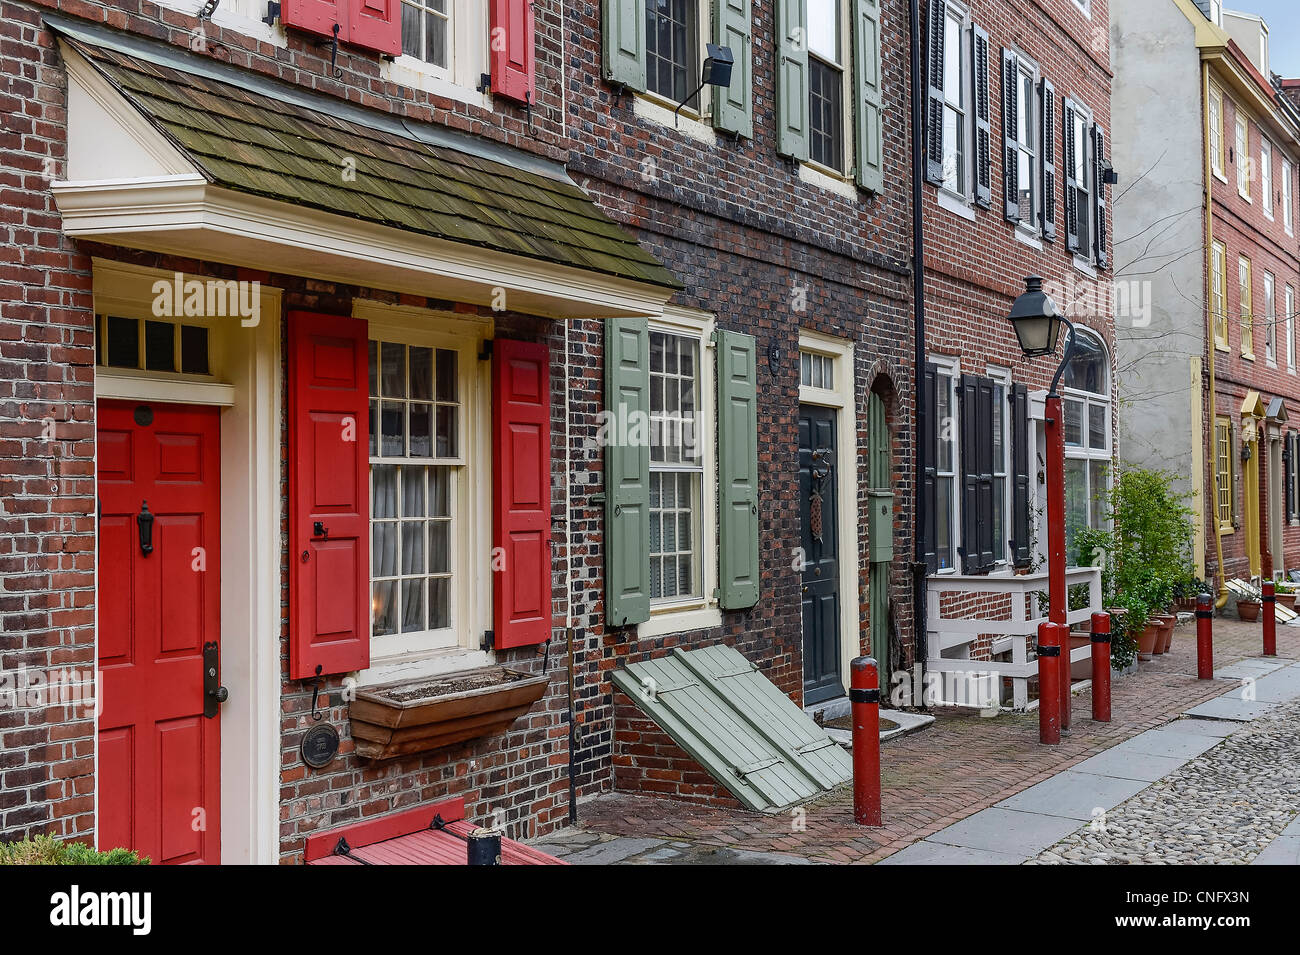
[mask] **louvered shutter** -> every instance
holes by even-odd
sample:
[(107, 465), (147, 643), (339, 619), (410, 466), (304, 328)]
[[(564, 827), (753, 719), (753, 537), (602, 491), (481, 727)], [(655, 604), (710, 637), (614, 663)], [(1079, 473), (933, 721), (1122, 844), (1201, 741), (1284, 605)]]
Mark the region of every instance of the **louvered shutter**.
[(1013, 384), (1009, 396), (1011, 407), (1012, 439), (1012, 506), (1011, 525), (1013, 537), (1009, 549), (1014, 565), (1018, 568), (1029, 567), (1032, 561), (1031, 545), (1030, 500), (1029, 415), (1028, 410), (1027, 387), (1021, 384)]
[(719, 527), (720, 606), (725, 610), (749, 607), (757, 602), (759, 594), (759, 545), (757, 421), (757, 351), (754, 336), (720, 329), (717, 334)]
[(288, 316), (288, 366), (290, 614), (289, 670), (292, 680), (362, 670), (369, 666), (370, 615), (369, 558), (369, 462), (367, 326), (364, 321), (345, 317), (291, 311)]
[(350, 0), (348, 32), (345, 42), (391, 56), (397, 56), (402, 52), (401, 35), (401, 0)]
[(611, 82), (644, 92), (647, 87), (646, 40), (647, 20), (645, 0), (602, 0), (603, 15), (601, 24), (604, 77)]
[(1094, 194), (1095, 238), (1095, 250), (1097, 263), (1100, 268), (1107, 268), (1110, 262), (1109, 239), (1107, 216), (1107, 198), (1108, 188), (1103, 179), (1103, 163), (1106, 153), (1106, 138), (1104, 130), (1095, 124), (1092, 128), (1093, 142)]
[(545, 345), (497, 338), (494, 342), (492, 360), (493, 462), (492, 493), (493, 535), (493, 610), (494, 646), (504, 648), (543, 643), (551, 636), (551, 478), (549, 352)]
[(942, 185), (944, 181), (944, 115), (945, 103), (943, 66), (946, 24), (945, 4), (936, 0), (931, 0), (928, 11), (927, 96), (925, 141), (926, 163), (926, 181), (935, 185)]
[(1063, 153), (1062, 157), (1065, 167), (1065, 192), (1064, 207), (1067, 248), (1071, 251), (1077, 253), (1081, 251), (1080, 247), (1078, 197), (1079, 183), (1076, 177), (1078, 166), (1078, 150), (1083, 148), (1083, 144), (1077, 142), (1075, 131), (1075, 112), (1070, 101), (1064, 100), (1062, 109), (1063, 121)]
[(1019, 149), (1016, 129), (1019, 101), (1018, 62), (1014, 52), (1004, 49), (1002, 53), (1002, 92), (1004, 147), (1004, 216), (1008, 221), (1019, 222), (1021, 217), (1019, 205)]
[(340, 25), (339, 38), (341, 42), (345, 41), (351, 0), (282, 0), (280, 18), (282, 26), (305, 31), (333, 38), (335, 24)]
[(1056, 137), (1055, 116), (1055, 92), (1053, 84), (1044, 78), (1041, 82), (1041, 136), (1042, 174), (1041, 178), (1042, 208), (1041, 229), (1043, 237), (1048, 241), (1054, 241), (1056, 234), (1056, 212), (1057, 172), (1055, 142)]
[(960, 522), (961, 538), (958, 550), (962, 561), (962, 574), (978, 574), (980, 566), (979, 527), (979, 453), (978, 390), (975, 376), (963, 375), (958, 385), (958, 402), (961, 461), (961, 518)]
[(993, 520), (994, 418), (993, 414), (994, 382), (985, 376), (977, 379), (976, 397), (978, 438), (977, 444), (978, 486), (977, 536), (978, 552), (978, 573), (987, 573), (994, 568)]
[(1292, 435), (1288, 433), (1285, 437), (1282, 452), (1285, 489), (1284, 490), (1285, 512), (1287, 521), (1292, 520), (1294, 507), (1293, 494), (1293, 477), (1292, 470), (1294, 457), (1293, 459)]
[(490, 19), (489, 65), (492, 93), (530, 104), (535, 102), (535, 19), (532, 0), (491, 0)]
[(883, 192), (884, 180), (882, 143), (883, 129), (883, 107), (880, 26), (880, 0), (853, 0), (853, 35), (854, 61), (853, 82), (855, 93), (854, 117), (856, 137), (856, 183), (875, 193)]
[(713, 124), (716, 128), (747, 138), (753, 138), (753, 100), (752, 10), (750, 0), (714, 0), (714, 34), (716, 44), (731, 48), (734, 60), (730, 85), (725, 88), (714, 88)]
[(605, 321), (605, 441), (606, 520), (605, 525), (606, 621), (613, 627), (645, 622), (650, 613), (649, 507), (649, 326), (646, 318), (618, 318)]
[(777, 59), (777, 84), (776, 94), (778, 119), (777, 153), (799, 161), (807, 160), (809, 153), (809, 68), (807, 46), (807, 0), (776, 0)]
[(937, 436), (938, 432), (936, 418), (938, 406), (937, 397), (937, 366), (927, 362), (923, 375), (924, 411), (919, 424), (919, 434), (921, 465), (921, 512), (920, 529), (922, 558), (930, 575), (938, 571), (936, 524), (937, 516)]
[(972, 100), (975, 135), (975, 187), (974, 192), (976, 203), (984, 208), (991, 208), (992, 172), (991, 137), (991, 106), (989, 56), (990, 44), (988, 32), (976, 26), (972, 28), (973, 93)]

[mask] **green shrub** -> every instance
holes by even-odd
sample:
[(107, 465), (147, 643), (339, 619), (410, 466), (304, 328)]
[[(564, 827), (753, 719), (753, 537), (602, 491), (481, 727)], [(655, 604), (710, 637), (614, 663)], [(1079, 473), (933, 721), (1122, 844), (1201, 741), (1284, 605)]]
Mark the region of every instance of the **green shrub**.
[(48, 835), (39, 835), (29, 839), (7, 843), (0, 843), (0, 865), (149, 865), (148, 857), (140, 857), (133, 851), (122, 847), (104, 851), (98, 851), (80, 842), (65, 842)]

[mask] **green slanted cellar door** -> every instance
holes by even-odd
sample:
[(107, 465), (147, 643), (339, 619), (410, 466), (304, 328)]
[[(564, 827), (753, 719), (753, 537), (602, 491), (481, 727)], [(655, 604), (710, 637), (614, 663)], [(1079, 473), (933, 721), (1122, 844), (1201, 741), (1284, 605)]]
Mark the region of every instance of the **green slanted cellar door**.
[(688, 652), (676, 647), (670, 655), (628, 665), (612, 674), (615, 685), (748, 808), (772, 813), (806, 801), (852, 778), (851, 756), (733, 647), (713, 646)]

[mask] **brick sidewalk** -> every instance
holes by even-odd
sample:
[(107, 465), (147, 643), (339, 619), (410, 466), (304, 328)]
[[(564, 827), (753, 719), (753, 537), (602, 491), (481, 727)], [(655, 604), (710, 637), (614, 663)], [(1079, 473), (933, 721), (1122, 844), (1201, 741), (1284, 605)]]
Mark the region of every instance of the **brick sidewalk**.
[[(691, 805), (672, 800), (612, 793), (587, 802), (578, 808), (581, 828), (621, 836), (653, 837), (760, 852), (784, 852), (827, 863), (872, 863), (1145, 730), (1164, 724), (1195, 704), (1223, 693), (1228, 681), (1199, 682), (1195, 678), (1195, 627), (1191, 622), (1178, 627), (1170, 653), (1140, 665), (1138, 674), (1113, 681), (1111, 724), (1092, 723), (1090, 691), (1074, 695), (1074, 726), (1058, 748), (1038, 744), (1038, 714), (1002, 715), (993, 719), (937, 714), (936, 724), (921, 732), (882, 745), (884, 829), (872, 830), (853, 825), (851, 792), (847, 785), (804, 807), (804, 831), (793, 831), (792, 814), (767, 815)], [(1215, 619), (1215, 663), (1218, 668), (1261, 652), (1261, 624)], [(1300, 659), (1300, 629), (1278, 626), (1278, 657)]]

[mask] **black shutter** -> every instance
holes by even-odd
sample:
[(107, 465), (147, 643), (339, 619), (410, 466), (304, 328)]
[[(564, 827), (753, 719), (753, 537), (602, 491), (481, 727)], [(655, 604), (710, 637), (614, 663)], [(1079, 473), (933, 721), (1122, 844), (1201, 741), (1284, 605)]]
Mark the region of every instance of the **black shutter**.
[(1054, 241), (1056, 234), (1056, 205), (1057, 173), (1055, 143), (1055, 91), (1050, 81), (1043, 79), (1041, 83), (1041, 96), (1042, 180), (1041, 184), (1042, 198), (1042, 236), (1048, 241)]
[(926, 363), (923, 382), (924, 414), (921, 418), (919, 436), (922, 468), (921, 509), (920, 527), (923, 559), (930, 575), (938, 571), (936, 534), (937, 506), (937, 370), (934, 364)]
[(1030, 566), (1032, 561), (1030, 527), (1030, 506), (1029, 421), (1027, 391), (1026, 385), (1014, 384), (1008, 397), (1011, 405), (1012, 441), (1012, 514), (1009, 522), (1013, 536), (1008, 549), (1015, 567), (1021, 568)]
[(1284, 493), (1286, 519), (1291, 521), (1293, 514), (1293, 491), (1292, 468), (1293, 457), (1292, 446), (1292, 436), (1289, 432), (1285, 437), (1282, 452), (1285, 488)]
[(1003, 48), (1002, 55), (1003, 70), (1002, 85), (1003, 120), (1005, 152), (1004, 165), (1005, 219), (1018, 223), (1021, 218), (1019, 206), (1018, 160), (1019, 150), (1016, 129), (1019, 97), (1018, 80), (1019, 69), (1016, 54)]
[(989, 573), (994, 567), (993, 526), (993, 493), (994, 431), (993, 420), (994, 382), (989, 377), (977, 378), (976, 408), (978, 483), (977, 491), (978, 505), (976, 520), (976, 541), (978, 545), (978, 573)]
[(963, 374), (958, 385), (961, 471), (960, 499), (961, 505), (960, 525), (961, 537), (958, 552), (962, 562), (962, 574), (972, 575), (980, 572), (978, 516), (979, 509), (978, 396), (977, 378)]
[(945, 98), (943, 84), (943, 68), (946, 22), (946, 5), (940, 0), (931, 0), (929, 8), (927, 108), (926, 125), (926, 181), (935, 185), (942, 185), (944, 180), (943, 159), (944, 155), (943, 128)]
[(1067, 247), (1071, 252), (1080, 252), (1080, 239), (1078, 225), (1078, 190), (1079, 184), (1075, 176), (1077, 165), (1077, 150), (1083, 145), (1076, 142), (1075, 131), (1075, 113), (1070, 101), (1063, 101), (1063, 152), (1062, 159), (1065, 166), (1065, 196), (1064, 207)]
[(990, 42), (988, 33), (977, 26), (972, 26), (973, 95), (972, 99), (975, 135), (975, 200), (978, 205), (986, 209), (991, 207), (992, 172), (991, 141), (991, 116), (989, 54)]
[(1110, 258), (1108, 244), (1107, 208), (1106, 196), (1108, 188), (1104, 181), (1103, 172), (1103, 161), (1105, 157), (1105, 131), (1095, 124), (1092, 129), (1093, 141), (1094, 190), (1093, 188), (1095, 224), (1094, 230), (1096, 259), (1099, 268), (1108, 268)]

